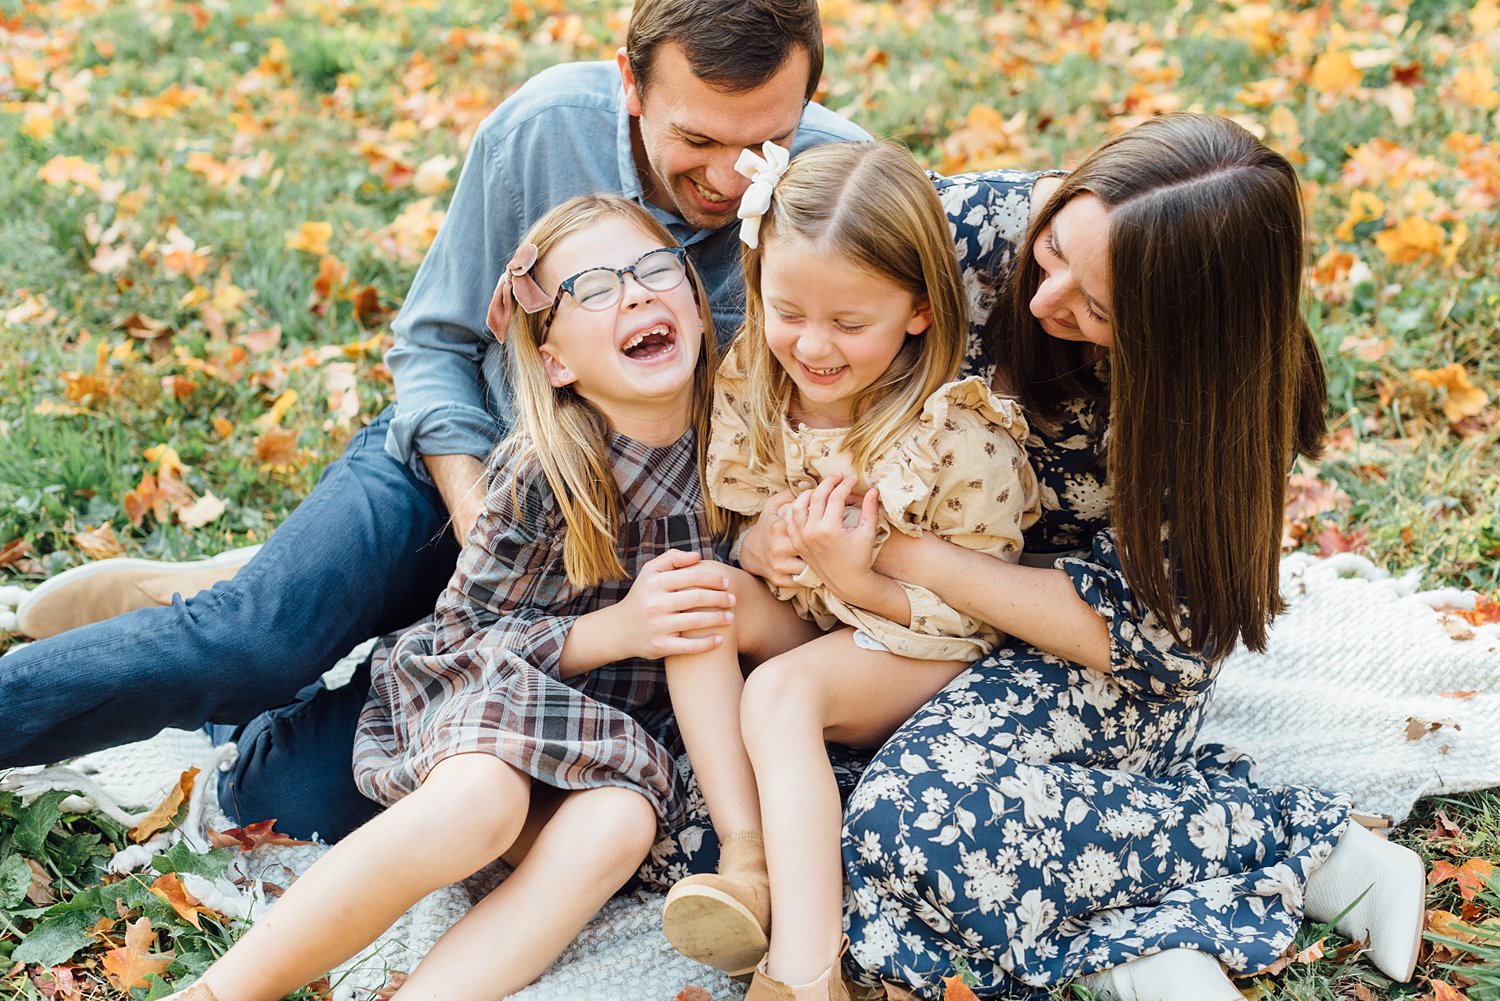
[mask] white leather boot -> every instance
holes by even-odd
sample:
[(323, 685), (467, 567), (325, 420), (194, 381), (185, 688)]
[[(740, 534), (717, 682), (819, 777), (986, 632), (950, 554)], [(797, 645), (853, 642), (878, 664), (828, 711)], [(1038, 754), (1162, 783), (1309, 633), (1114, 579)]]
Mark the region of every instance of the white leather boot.
[(1382, 838), (1351, 820), (1327, 862), (1311, 873), (1305, 888), (1305, 910), (1308, 918), (1319, 923), (1331, 922), (1348, 907), (1348, 912), (1334, 925), (1339, 932), (1352, 939), (1370, 938), (1369, 958), (1379, 970), (1400, 983), (1412, 979), (1424, 928), (1426, 884), (1422, 861), (1415, 852)]
[(1213, 957), (1199, 951), (1185, 948), (1174, 948), (1150, 955), (1080, 977), (1079, 981), (1105, 1001), (1243, 1001), (1242, 995), (1230, 980), (1221, 964)]

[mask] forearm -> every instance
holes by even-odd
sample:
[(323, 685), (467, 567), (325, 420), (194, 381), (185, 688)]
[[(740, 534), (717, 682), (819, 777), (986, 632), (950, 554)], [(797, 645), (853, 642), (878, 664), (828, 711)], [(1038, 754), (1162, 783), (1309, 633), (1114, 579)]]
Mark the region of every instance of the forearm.
[(895, 580), (878, 573), (872, 573), (858, 588), (830, 588), (839, 599), (848, 605), (866, 610), (903, 626), (910, 626), (911, 616), (910, 602), (906, 593)]
[(628, 654), (621, 648), (619, 640), (623, 633), (621, 624), (615, 621), (620, 605), (614, 604), (580, 616), (574, 622), (561, 651), (558, 662), (559, 677), (566, 679), (583, 675), (597, 668), (626, 658)]
[(477, 520), (484, 501), (485, 464), (472, 455), (462, 454), (424, 455), (423, 462), (437, 487), (450, 513), (454, 532), (462, 545)]
[(1044, 651), (1102, 673), (1110, 670), (1110, 635), (1107, 621), (1078, 597), (1065, 571), (1008, 563), (982, 553), (956, 546), (928, 532), (918, 539), (892, 537), (883, 550), (875, 568), (888, 576), (927, 588), (952, 607)]

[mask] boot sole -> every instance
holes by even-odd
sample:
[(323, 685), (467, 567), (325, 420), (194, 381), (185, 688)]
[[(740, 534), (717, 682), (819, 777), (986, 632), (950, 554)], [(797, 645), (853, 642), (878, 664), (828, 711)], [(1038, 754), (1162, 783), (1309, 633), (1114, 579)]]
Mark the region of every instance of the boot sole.
[(682, 955), (736, 977), (750, 975), (766, 954), (769, 944), (767, 936), (752, 912), (727, 894), (706, 886), (673, 887), (667, 896), (662, 915), (663, 931), (670, 944)]
[(217, 568), (239, 570), (262, 548), (256, 545), (232, 550), (199, 560), (179, 562), (164, 562), (138, 558), (118, 557), (90, 562), (70, 569), (45, 581), (30, 591), (17, 607), (16, 631), (33, 638), (46, 638), (57, 634), (57, 630), (44, 628), (36, 620), (45, 620), (49, 613), (47, 605), (54, 597), (66, 601), (66, 590), (73, 584), (93, 577), (117, 575), (128, 576), (138, 573), (165, 575), (181, 571), (194, 572)]

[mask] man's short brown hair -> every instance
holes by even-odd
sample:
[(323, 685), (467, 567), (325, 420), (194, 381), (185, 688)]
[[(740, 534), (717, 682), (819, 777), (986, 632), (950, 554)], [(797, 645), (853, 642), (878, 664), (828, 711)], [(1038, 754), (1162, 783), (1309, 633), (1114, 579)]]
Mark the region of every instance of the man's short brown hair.
[(665, 42), (680, 45), (694, 74), (708, 84), (728, 92), (749, 91), (763, 84), (783, 65), (797, 46), (806, 50), (810, 65), (806, 96), (810, 100), (818, 84), (823, 64), (822, 32), (817, 0), (636, 0), (627, 32), (626, 51), (640, 91), (646, 93), (655, 49)]

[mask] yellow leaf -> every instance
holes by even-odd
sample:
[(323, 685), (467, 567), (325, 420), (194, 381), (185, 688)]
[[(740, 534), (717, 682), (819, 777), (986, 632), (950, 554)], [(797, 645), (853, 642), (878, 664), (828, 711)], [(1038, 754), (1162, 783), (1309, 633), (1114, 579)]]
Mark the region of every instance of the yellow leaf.
[(1497, 76), (1488, 66), (1478, 65), (1473, 67), (1458, 70), (1453, 77), (1453, 87), (1460, 100), (1466, 105), (1480, 109), (1491, 110), (1500, 107), (1500, 89), (1497, 89)]
[(21, 131), (29, 137), (40, 142), (44, 142), (52, 136), (55, 130), (55, 118), (45, 110), (37, 109), (27, 110), (23, 120)]
[(440, 155), (428, 159), (419, 165), (412, 180), (413, 187), (423, 195), (438, 195), (449, 189), (452, 185), (450, 174), (458, 162), (456, 156)]
[(1469, 17), (1476, 36), (1483, 36), (1500, 29), (1500, 3), (1495, 0), (1478, 0), (1470, 9)]
[(1349, 208), (1345, 218), (1334, 233), (1337, 240), (1348, 242), (1354, 241), (1354, 227), (1361, 223), (1383, 217), (1385, 210), (1384, 203), (1379, 197), (1368, 191), (1356, 190), (1351, 195)]
[(290, 408), (297, 402), (298, 394), (294, 389), (287, 389), (280, 394), (267, 412), (256, 419), (254, 423), (259, 427), (268, 428), (278, 425)]
[(199, 770), (195, 767), (181, 773), (177, 783), (160, 804), (138, 822), (136, 826), (129, 833), (130, 838), (137, 843), (142, 843), (171, 824), (191, 794)]
[(158, 475), (175, 479), (180, 479), (185, 467), (178, 453), (170, 446), (162, 443), (145, 450), (144, 456), (149, 462), (156, 463)]
[(229, 421), (222, 417), (214, 417), (212, 420), (212, 426), (221, 438), (227, 439), (234, 432), (234, 425)]
[(287, 248), (302, 251), (321, 256), (329, 253), (328, 243), (332, 234), (332, 227), (330, 223), (318, 221), (304, 222), (296, 231), (287, 231), (285, 235), (285, 244)]
[(1350, 51), (1341, 49), (1332, 49), (1319, 57), (1312, 68), (1310, 84), (1316, 91), (1326, 94), (1338, 94), (1358, 88), (1364, 76), (1357, 67)]
[(1483, 390), (1471, 384), (1464, 367), (1457, 362), (1436, 370), (1418, 369), (1410, 373), (1414, 379), (1445, 390), (1447, 394), (1443, 406), (1444, 415), (1450, 423), (1457, 423), (1465, 418), (1479, 414), (1487, 406), (1488, 396)]
[(1375, 237), (1376, 245), (1392, 263), (1403, 264), (1415, 262), (1427, 253), (1435, 257), (1441, 256), (1444, 240), (1443, 230), (1437, 224), (1418, 216), (1409, 216), (1402, 219), (1394, 226), (1377, 233)]

